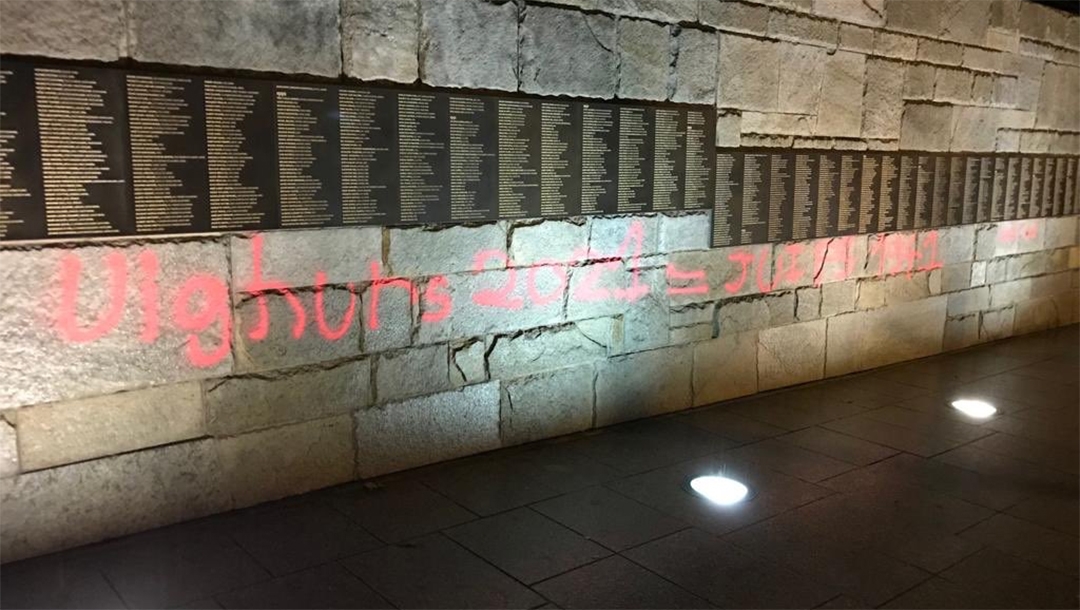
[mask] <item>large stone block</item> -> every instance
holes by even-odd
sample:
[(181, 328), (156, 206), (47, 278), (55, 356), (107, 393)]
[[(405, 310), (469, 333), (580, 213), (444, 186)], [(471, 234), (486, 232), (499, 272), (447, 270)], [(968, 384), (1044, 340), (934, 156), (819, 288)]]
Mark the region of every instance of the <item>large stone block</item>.
[(965, 226), (946, 227), (918, 233), (917, 251), (921, 258), (917, 263), (925, 265), (948, 265), (972, 261), (974, 257), (976, 225), (963, 225)]
[(450, 374), (452, 383), (456, 387), (486, 381), (489, 376), (486, 364), (486, 346), (483, 340), (474, 340), (469, 342), (452, 346)]
[(864, 100), (862, 123), (863, 137), (874, 138), (900, 139), (901, 119), (903, 108), (904, 64), (873, 58), (866, 63), (866, 86)]
[(651, 307), (649, 300), (659, 298), (666, 304), (667, 281), (664, 268), (636, 268), (631, 266), (634, 261), (604, 261), (571, 269), (567, 300), (566, 318), (573, 320), (624, 314), (635, 309)]
[(537, 264), (568, 263), (586, 260), (590, 229), (588, 219), (584, 218), (567, 220), (552, 220), (534, 224), (526, 224), (511, 227), (509, 239), (510, 243), (510, 264), (516, 266), (525, 266)]
[(791, 291), (747, 299), (719, 302), (717, 309), (717, 324), (720, 335), (739, 333), (744, 331), (791, 324), (795, 321), (795, 293)]
[(580, 331), (576, 325), (570, 324), (565, 326), (527, 331), (521, 334), (496, 337), (488, 357), (489, 370), (492, 377), (505, 379), (604, 359), (607, 354), (607, 346), (592, 339)]
[(72, 547), (226, 510), (232, 506), (221, 485), (221, 469), (211, 440), (201, 440), (119, 455), (21, 475), (0, 480), (0, 503), (4, 516), (0, 523), (0, 543), (3, 547), (5, 562)]
[(611, 359), (597, 366), (598, 374), (596, 384), (596, 425), (604, 426), (623, 421), (656, 415), (688, 408), (692, 402), (692, 346), (679, 346), (636, 353)]
[(419, 0), (341, 0), (341, 16), (342, 22), (344, 71), (347, 76), (368, 80), (380, 79), (410, 83), (418, 79), (418, 60)]
[(977, 266), (985, 273), (986, 263), (957, 263), (959, 264), (946, 265), (941, 269), (942, 273), (941, 291), (947, 293), (966, 289), (972, 286), (982, 285), (983, 281), (975, 282), (975, 276), (973, 272), (973, 267)]
[(430, 395), (362, 410), (356, 413), (357, 466), (360, 477), (369, 477), (495, 449), (500, 446), (499, 428), (500, 396), (499, 382), (495, 381), (479, 385), (468, 386), (458, 390)]
[(979, 340), (983, 342), (1003, 339), (1012, 336), (1014, 323), (1014, 308), (1007, 308), (998, 310), (982, 312), (980, 317), (979, 332)]
[(949, 147), (953, 151), (963, 151), (990, 152), (995, 150), (997, 129), (1000, 116), (996, 109), (971, 106), (957, 106), (953, 108), (952, 121), (952, 133)]
[(19, 464), (16, 429), (6, 421), (0, 418), (0, 478), (6, 478), (14, 476), (19, 472)]
[(356, 450), (352, 417), (346, 414), (327, 418), (216, 440), (224, 487), (237, 508), (342, 483), (354, 479)]
[(503, 445), (514, 445), (585, 430), (591, 427), (593, 418), (594, 372), (592, 365), (583, 365), (504, 382), (501, 415), (501, 435)]
[(700, 406), (751, 394), (758, 392), (758, 379), (757, 360), (758, 340), (756, 331), (720, 337), (694, 345), (693, 360), (693, 406)]
[(970, 103), (973, 85), (974, 73), (968, 70), (947, 68), (937, 68), (934, 96), (935, 101)]
[(845, 280), (847, 281), (826, 283), (821, 288), (821, 301), (820, 316), (825, 318), (855, 310), (858, 291), (858, 280)]
[(125, 9), (123, 0), (5, 0), (3, 7), (3, 27), (0, 31), (0, 52), (15, 54), (110, 61), (124, 57), (127, 53), (127, 40), (125, 28)]
[(373, 353), (405, 347), (411, 345), (416, 324), (422, 324), (422, 314), (419, 310), (427, 308), (438, 309), (438, 303), (427, 300), (413, 299), (414, 290), (418, 290), (427, 297), (436, 292), (438, 287), (432, 288), (432, 280), (419, 285), (401, 282), (372, 284), (364, 291), (360, 317), (364, 328), (362, 346), (362, 352)]
[(1059, 324), (1059, 318), (1057, 306), (1053, 297), (1040, 297), (1022, 301), (1016, 304), (1014, 318), (1013, 328), (1016, 334), (1024, 334), (1052, 328)]
[(664, 253), (691, 250), (705, 250), (710, 248), (711, 229), (710, 212), (690, 213), (676, 216), (666, 215), (659, 216), (659, 252)]
[(885, 0), (886, 25), (892, 29), (911, 32), (933, 37), (937, 37), (940, 32), (940, 25), (942, 17), (943, 4), (934, 2), (924, 2), (920, 0)]
[(23, 471), (36, 470), (186, 440), (204, 435), (205, 431), (201, 390), (198, 383), (189, 382), (175, 385), (155, 387), (91, 398), (37, 405), (19, 410), (18, 415), (19, 460)]
[(718, 111), (717, 115), (716, 134), (716, 146), (721, 147), (739, 147), (741, 140), (741, 114), (735, 111)]
[(1042, 129), (1055, 129), (1075, 131), (1080, 129), (1080, 117), (1076, 111), (1077, 97), (1076, 93), (1080, 88), (1080, 68), (1048, 62), (1043, 75), (1043, 85), (1040, 89), (1036, 122), (1036, 127)]
[(990, 292), (989, 288), (985, 286), (978, 287), (949, 294), (948, 299), (947, 314), (950, 316), (960, 316), (977, 312), (984, 309), (988, 308), (990, 303)]
[(521, 26), (520, 82), (522, 91), (538, 94), (558, 94), (610, 98), (615, 94), (617, 80), (616, 33), (615, 20), (608, 16), (542, 6), (527, 6)]
[(925, 103), (906, 103), (901, 121), (900, 144), (901, 149), (918, 149), (934, 151), (948, 151), (950, 146), (953, 106)]
[[(317, 272), (323, 272), (326, 284), (341, 284), (372, 279), (371, 264), (382, 262), (382, 229), (377, 227), (348, 227), (343, 228), (270, 232), (232, 237), (230, 246), (234, 289), (238, 294), (258, 287), (251, 283), (258, 278), (265, 282), (278, 282), (288, 287), (315, 286)], [(261, 264), (261, 276), (256, 278), (254, 274), (256, 261)]]
[(867, 27), (863, 27), (844, 23), (839, 23), (839, 48), (846, 50), (855, 51), (869, 54), (873, 52), (874, 46), (875, 30)]
[(310, 368), (270, 375), (228, 378), (221, 380), (204, 382), (208, 433), (215, 435), (233, 435), (265, 428), (326, 417), (348, 412), (367, 405), (372, 402), (370, 364), (367, 360), (349, 362), (330, 368)]
[(778, 11), (771, 11), (769, 20), (768, 33), (769, 37), (773, 38), (808, 42), (830, 48), (836, 48), (838, 41), (838, 25), (836, 21), (815, 18), (792, 12)]
[(960, 65), (963, 63), (965, 46), (947, 41), (924, 38), (918, 41), (917, 59), (938, 64), (953, 65)]
[(676, 80), (672, 101), (683, 103), (706, 104), (715, 104), (716, 94), (718, 50), (718, 35), (714, 32), (685, 28), (679, 32), (677, 39), (678, 49), (675, 71)]
[(936, 69), (933, 65), (927, 64), (908, 64), (905, 69), (905, 79), (903, 95), (905, 100), (911, 99), (918, 100), (929, 100), (933, 98), (936, 78)]
[(379, 402), (386, 402), (423, 394), (429, 394), (445, 390), (451, 387), (449, 372), (449, 352), (446, 344), (423, 347), (417, 347), (379, 355), (376, 365), (376, 395)]
[(617, 23), (617, 33), (619, 76), (618, 97), (632, 99), (666, 100), (669, 96), (669, 73), (672, 60), (672, 52), (671, 35), (668, 26), (642, 20), (622, 19)]
[[(772, 244), (760, 244), (755, 246), (719, 248), (702, 251), (677, 252), (670, 255), (670, 264), (682, 272), (704, 271), (704, 279), (691, 282), (692, 287), (703, 284), (707, 287), (707, 292), (685, 292), (670, 294), (672, 304), (680, 305), (717, 300), (732, 297), (767, 292), (772, 289)], [(673, 281), (671, 286), (678, 288), (681, 284)]]
[(420, 29), (420, 75), (424, 82), (437, 86), (516, 90), (518, 82), (516, 73), (518, 8), (514, 2), (486, 2), (478, 0), (421, 0)]
[(863, 24), (868, 26), (877, 27), (884, 25), (885, 15), (885, 0), (869, 0), (857, 4), (844, 0), (815, 0), (813, 7), (815, 13), (826, 17)]
[(780, 65), (784, 67), (779, 72), (779, 90), (778, 107), (782, 113), (816, 114), (818, 110), (825, 65), (828, 51), (824, 47), (798, 44), (780, 43)]
[(775, 111), (778, 107), (780, 44), (773, 42), (724, 33), (720, 33), (718, 67), (717, 106), (744, 109), (762, 112)]
[(906, 36), (883, 30), (876, 30), (875, 36), (874, 50), (875, 54), (896, 59), (913, 60), (917, 57), (917, 39), (912, 37)]
[(921, 300), (869, 311), (856, 312), (833, 317), (828, 320), (827, 343), (826, 376), (836, 376), (938, 353), (942, 348), (946, 314), (947, 298), (942, 295)]
[[(228, 306), (228, 268), (226, 246), (215, 240), (114, 247), (47, 248), (32, 250), (0, 250), (0, 312), (0, 359), (8, 365), (0, 384), (0, 408), (103, 394), (136, 386), (155, 385), (225, 374), (231, 370), (231, 318)], [(210, 314), (209, 324), (202, 324), (195, 315)], [(176, 312), (180, 311), (184, 325), (179, 327)], [(156, 282), (151, 281), (156, 266)]]
[(752, 4), (722, 0), (701, 0), (699, 18), (701, 22), (709, 26), (724, 30), (735, 31), (764, 35), (767, 31), (769, 20), (769, 11), (767, 7)]
[(1046, 249), (1061, 248), (1076, 245), (1078, 242), (1078, 226), (1080, 223), (1077, 216), (1054, 218), (1048, 218), (1044, 220), (1045, 231), (1044, 234), (1043, 245)]
[(591, 260), (632, 257), (639, 248), (641, 256), (647, 256), (659, 252), (660, 227), (661, 217), (657, 215), (646, 216), (636, 215), (624, 215), (620, 216), (600, 216), (590, 217), (588, 221), (589, 233), (588, 254), (587, 259)]
[[(623, 351), (628, 352), (647, 350), (668, 345), (671, 341), (669, 302), (662, 284), (662, 273), (657, 270), (649, 270), (649, 283), (653, 288), (646, 296), (630, 306), (623, 315)], [(711, 337), (712, 331), (710, 324), (709, 334)]]
[(943, 341), (943, 349), (947, 351), (962, 349), (977, 344), (979, 340), (979, 321), (980, 315), (976, 313), (958, 318), (950, 318), (946, 320)]
[(909, 274), (898, 274), (884, 278), (885, 286), (885, 300), (887, 306), (921, 299), (931, 295), (928, 279), (930, 274), (924, 272)]
[(990, 300), (989, 307), (997, 309), (1017, 304), (1027, 300), (1031, 294), (1031, 288), (1032, 284), (1030, 279), (1021, 279), (1019, 280), (1005, 282), (989, 286), (990, 290)]
[(141, 0), (126, 4), (131, 57), (140, 61), (334, 76), (341, 74), (341, 46), (339, 20), (339, 4), (337, 0), (235, 0), (224, 2), (202, 0), (179, 2), (168, 0)]
[(758, 385), (760, 390), (764, 390), (798, 384), (822, 378), (825, 366), (826, 344), (826, 320), (819, 320), (781, 327), (765, 329), (758, 333), (757, 357)]
[[(292, 295), (270, 294), (246, 297), (238, 304), (235, 314), (235, 346), (236, 369), (244, 372), (274, 369), (351, 357), (359, 354), (362, 329), (362, 306), (359, 296), (344, 288), (326, 288), (319, 294), (312, 291), (299, 292)], [(261, 328), (266, 332), (252, 339), (252, 333)], [(266, 317), (265, 327), (261, 325), (264, 308)], [(302, 311), (299, 315), (294, 307), (300, 307)]]
[(865, 55), (844, 51), (837, 51), (826, 59), (823, 78), (822, 90), (829, 93), (822, 100), (815, 129), (815, 135), (839, 137), (859, 137), (861, 124), (864, 86)]
[[(505, 223), (494, 223), (473, 227), (457, 225), (452, 226), (399, 229), (391, 229), (389, 239), (388, 272), (400, 277), (432, 276), (473, 270), (477, 252), (485, 251), (505, 252), (507, 247), (507, 229)], [(484, 269), (497, 268), (505, 266), (505, 261), (494, 256), (482, 262)]]

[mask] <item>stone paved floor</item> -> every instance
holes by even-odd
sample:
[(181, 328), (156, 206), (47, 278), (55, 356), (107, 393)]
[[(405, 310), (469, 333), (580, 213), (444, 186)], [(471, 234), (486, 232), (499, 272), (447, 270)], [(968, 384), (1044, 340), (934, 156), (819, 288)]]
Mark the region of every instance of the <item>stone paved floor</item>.
[[(2, 607), (184, 607), (188, 608), (349, 607), (658, 607), (1078, 607), (1079, 456), (1078, 452), (1080, 343), (1074, 326), (791, 390), (438, 465), (366, 483), (356, 483), (9, 565), (0, 568)], [(746, 480), (757, 495), (735, 509), (712, 506), (682, 490), (688, 476), (719, 471)], [(958, 397), (987, 397), (1000, 411), (992, 420), (974, 421), (948, 408), (947, 400)]]

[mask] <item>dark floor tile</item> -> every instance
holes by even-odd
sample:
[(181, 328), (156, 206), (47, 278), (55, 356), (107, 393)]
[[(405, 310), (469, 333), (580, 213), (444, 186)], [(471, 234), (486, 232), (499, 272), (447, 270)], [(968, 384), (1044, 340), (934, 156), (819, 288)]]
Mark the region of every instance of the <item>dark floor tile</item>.
[(940, 356), (897, 365), (872, 373), (871, 377), (933, 391), (944, 391), (978, 379), (987, 375), (972, 368), (949, 362), (949, 356)]
[(358, 576), (383, 597), (399, 608), (528, 608), (538, 606), (546, 602), (543, 598), (440, 534), (433, 534), (398, 545), (393, 545), (346, 559), (341, 562), (349, 571)]
[(124, 603), (92, 562), (82, 560), (78, 554), (70, 551), (6, 564), (0, 568), (0, 608), (125, 608)]
[(865, 413), (850, 417), (825, 423), (822, 426), (828, 429), (920, 456), (929, 457), (959, 446), (967, 442), (941, 434), (936, 434), (923, 430), (915, 430), (876, 419)]
[(273, 574), (281, 575), (335, 560), (342, 557), (377, 548), (381, 543), (344, 515), (328, 506), (316, 503), (305, 503), (241, 516), (235, 519), (232, 536), (246, 551)]
[(677, 417), (668, 419), (639, 421), (610, 428), (599, 434), (586, 437), (574, 443), (575, 449), (581, 451), (593, 459), (625, 473), (639, 473), (721, 451), (735, 444), (726, 438), (682, 422)]
[(655, 608), (712, 608), (708, 602), (665, 580), (621, 556), (613, 556), (534, 585), (534, 589), (563, 608), (625, 608), (632, 609)]
[(129, 606), (142, 608), (175, 606), (269, 579), (270, 575), (231, 539), (194, 530), (186, 531), (181, 528), (172, 528), (168, 533), (150, 532), (126, 538), (102, 550), (97, 558), (107, 578)]
[(525, 583), (534, 583), (610, 555), (610, 551), (528, 508), (521, 508), (448, 529), (446, 535), (512, 576)]
[(1029, 498), (1008, 509), (1006, 513), (1030, 522), (1074, 536), (1080, 536), (1080, 499), (1073, 497), (1041, 496)]
[(177, 610), (220, 610), (225, 607), (223, 606), (213, 598), (205, 598), (190, 602), (174, 607)]
[(584, 452), (574, 448), (577, 437), (568, 437), (536, 445), (521, 452), (517, 458), (528, 464), (530, 475), (542, 484), (561, 493), (568, 492), (597, 485), (624, 475), (616, 468), (593, 459)]
[(846, 595), (839, 595), (816, 607), (820, 609), (861, 609), (866, 607), (865, 604)]
[(995, 599), (1003, 607), (1028, 608), (1076, 608), (1078, 603), (1078, 590), (1080, 583), (1075, 576), (1065, 575), (1002, 552), (992, 549), (983, 549), (943, 572), (940, 576), (967, 589), (983, 592), (991, 599)]
[(891, 448), (820, 427), (813, 427), (776, 438), (777, 440), (789, 443), (854, 465), (863, 466), (879, 461), (897, 453), (896, 449)]
[(267, 582), (217, 596), (223, 608), (282, 608), (388, 608), (392, 606), (351, 573), (337, 563), (331, 563), (276, 578)]
[(736, 459), (759, 463), (764, 466), (799, 478), (811, 482), (816, 482), (853, 469), (854, 465), (781, 441), (782, 439), (770, 439), (731, 450), (728, 455)]
[(834, 597), (838, 591), (808, 579), (791, 570), (735, 547), (702, 531), (692, 529), (683, 531), (638, 547), (624, 553), (627, 557), (667, 579), (721, 607), (750, 608), (779, 608), (812, 607)]
[(985, 591), (965, 587), (938, 577), (933, 577), (919, 584), (891, 600), (882, 607), (893, 609), (922, 609), (933, 610), (945, 608), (1010, 608), (1009, 600), (989, 594)]
[(966, 443), (994, 433), (992, 431), (974, 424), (943, 417), (937, 415), (896, 406), (890, 406), (866, 411), (865, 416), (869, 418), (910, 429), (931, 436), (940, 436), (962, 443)]
[(535, 465), (515, 454), (498, 454), (475, 460), (470, 460), (426, 473), (421, 479), (425, 484), (462, 506), (479, 515), (490, 515), (558, 495), (560, 491), (546, 484), (535, 476)]
[(1052, 386), (1056, 385), (1039, 379), (1006, 373), (980, 379), (957, 387), (955, 392), (977, 398), (982, 398), (992, 401), (998, 399), (1006, 399), (1041, 408), (1067, 408), (1077, 403), (1076, 390), (1074, 386)]
[[(1080, 435), (1080, 428), (1075, 421), (1070, 421), (1064, 418), (1055, 418), (1049, 413), (1066, 413), (1060, 409), (1055, 410), (1031, 409), (1046, 414), (1039, 418), (1033, 417), (1003, 416), (986, 423), (987, 428), (1029, 440), (1069, 449), (1076, 451), (1078, 439)], [(1076, 414), (1078, 410), (1074, 407), (1070, 412)], [(1077, 419), (1075, 415), (1071, 419)]]
[(585, 537), (615, 551), (620, 551), (685, 528), (686, 524), (643, 504), (603, 487), (592, 487), (538, 503), (532, 506), (535, 510), (576, 531)]
[(995, 400), (993, 404), (997, 409), (997, 413), (989, 418), (983, 419), (975, 419), (952, 407), (951, 402), (958, 399), (974, 398), (954, 391), (930, 393), (906, 399), (898, 402), (894, 406), (976, 426), (985, 426), (996, 418), (1024, 411), (1033, 408), (1028, 405), (1014, 401), (999, 399)]
[(714, 407), (692, 411), (677, 418), (682, 422), (722, 436), (738, 444), (743, 444), (757, 441), (785, 434), (788, 430), (739, 415), (731, 410), (731, 405), (726, 404)]
[(1005, 433), (996, 433), (971, 443), (971, 447), (1014, 458), (1074, 475), (1080, 474), (1080, 451), (1070, 447), (1045, 441), (1034, 440)]
[(1041, 495), (1063, 497), (1077, 497), (1080, 493), (1077, 476), (1004, 455), (984, 450), (971, 445), (967, 445), (936, 456), (933, 461), (949, 464), (979, 473), (983, 479), (991, 483), (1012, 488), (1020, 497), (1017, 501), (1028, 497)]
[(385, 542), (393, 543), (433, 532), (475, 519), (475, 515), (443, 496), (416, 481), (401, 481), (378, 487), (341, 492), (329, 500), (331, 505), (361, 525), (366, 530)]
[(1080, 570), (1080, 545), (1075, 537), (1042, 527), (1006, 514), (998, 514), (964, 532), (963, 536), (1004, 552), (1012, 554), (1044, 567), (1075, 576)]
[[(730, 406), (734, 412), (745, 417), (757, 420), (770, 425), (790, 431), (802, 429), (847, 415), (856, 412), (861, 412), (862, 408), (854, 407), (844, 408), (842, 413), (823, 413), (819, 411), (805, 410), (792, 405), (798, 403), (798, 399), (790, 399), (787, 392), (742, 400)], [(814, 390), (797, 390), (801, 392), (806, 392)]]

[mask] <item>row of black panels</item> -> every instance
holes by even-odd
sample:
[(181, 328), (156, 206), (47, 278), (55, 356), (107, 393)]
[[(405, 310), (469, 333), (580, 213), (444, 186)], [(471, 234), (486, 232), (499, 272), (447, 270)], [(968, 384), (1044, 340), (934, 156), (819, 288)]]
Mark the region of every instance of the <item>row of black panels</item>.
[(17, 240), (75, 236), (159, 234), (371, 224), (382, 225), (453, 222), (712, 208), (715, 176), (715, 110), (709, 107), (668, 104), (645, 105), (401, 88), (387, 88), (157, 73), (4, 59), (0, 68), (3, 103), (0, 107), (0, 239)]
[(1080, 214), (1080, 186), (1077, 156), (1002, 154), (945, 154), (941, 153), (755, 149), (721, 149), (717, 151), (717, 172), (712, 234), (713, 247), (739, 245), (1009, 220)]

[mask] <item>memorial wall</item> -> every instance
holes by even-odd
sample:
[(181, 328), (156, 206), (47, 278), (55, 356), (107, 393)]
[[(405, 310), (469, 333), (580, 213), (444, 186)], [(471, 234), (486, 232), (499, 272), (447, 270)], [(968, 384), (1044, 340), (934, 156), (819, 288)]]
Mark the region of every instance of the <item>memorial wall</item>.
[(1024, 0), (869, 0), (849, 3), (830, 0), (299, 0), (292, 2), (129, 0), (4, 0), (0, 5), (0, 482), (0, 550), (8, 561), (408, 468), (862, 371), (1079, 320), (1080, 23), (1076, 17)]

